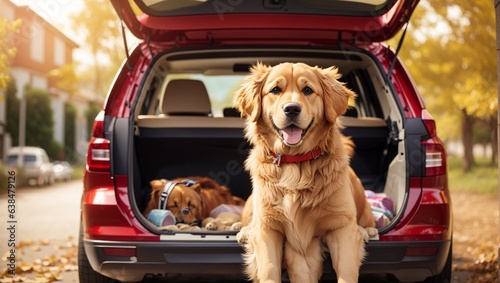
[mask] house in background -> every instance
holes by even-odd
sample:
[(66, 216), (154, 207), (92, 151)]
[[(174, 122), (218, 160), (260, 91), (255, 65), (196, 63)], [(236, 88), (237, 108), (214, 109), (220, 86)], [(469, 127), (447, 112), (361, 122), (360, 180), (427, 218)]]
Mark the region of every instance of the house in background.
[[(27, 85), (45, 90), (50, 94), (53, 113), (54, 127), (54, 140), (64, 146), (65, 110), (65, 103), (73, 104), (77, 110), (77, 115), (75, 123), (75, 145), (72, 145), (83, 158), (86, 149), (80, 145), (85, 144), (88, 139), (87, 134), (88, 130), (86, 125), (85, 112), (90, 102), (94, 101), (96, 96), (91, 93), (85, 92), (76, 93), (71, 97), (67, 91), (58, 88), (57, 83), (49, 74), (53, 70), (73, 63), (73, 49), (79, 48), (77, 44), (27, 6), (18, 6), (8, 0), (0, 0), (0, 17), (6, 18), (10, 21), (20, 18), (22, 22), (21, 32), (13, 37), (13, 44), (17, 49), (17, 53), (11, 64), (11, 76), (15, 79), (19, 98)], [(10, 145), (9, 137), (5, 132), (5, 123), (18, 123), (18, 121), (6, 121), (5, 101), (0, 101), (0, 131), (0, 150), (0, 160), (4, 159), (4, 152)]]

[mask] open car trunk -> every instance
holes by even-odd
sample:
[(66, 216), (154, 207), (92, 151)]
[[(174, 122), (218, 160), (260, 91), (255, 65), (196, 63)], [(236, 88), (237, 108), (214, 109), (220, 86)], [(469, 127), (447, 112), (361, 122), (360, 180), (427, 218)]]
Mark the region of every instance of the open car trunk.
[(158, 117), (146, 117), (142, 116), (138, 122), (139, 135), (135, 137), (135, 155), (137, 159), (137, 165), (134, 169), (134, 179), (141, 182), (136, 182), (135, 193), (141, 196), (137, 199), (141, 200), (140, 210), (143, 211), (149, 198), (151, 180), (164, 178), (170, 180), (181, 177), (202, 176), (211, 178), (221, 185), (225, 185), (231, 189), (232, 194), (245, 199), (250, 195), (251, 187), (249, 175), (243, 168), (243, 163), (248, 153), (249, 145), (243, 137), (243, 119), (236, 118), (175, 117), (189, 122), (181, 127), (171, 124), (170, 118)]
[[(135, 198), (137, 217), (151, 229), (159, 233), (176, 233), (176, 231), (162, 231), (147, 222), (140, 214), (145, 208), (150, 198), (151, 189), (150, 181), (156, 179), (170, 179), (194, 176), (210, 177), (220, 184), (229, 187), (233, 195), (246, 199), (251, 193), (250, 175), (244, 169), (244, 163), (250, 146), (244, 137), (244, 121), (232, 107), (233, 94), (248, 74), (249, 66), (259, 61), (271, 65), (283, 62), (301, 62), (322, 67), (337, 66), (343, 76), (341, 80), (359, 96), (350, 102), (351, 108), (339, 119), (344, 126), (343, 134), (352, 138), (356, 146), (356, 152), (350, 163), (367, 190), (381, 198), (389, 199), (394, 207), (384, 215), (379, 215), (383, 221), (378, 226), (380, 232), (388, 231), (402, 213), (408, 186), (406, 182), (406, 164), (404, 152), (403, 136), (402, 111), (393, 111), (400, 108), (392, 89), (387, 82), (380, 65), (373, 56), (360, 50), (324, 51), (281, 50), (267, 49), (260, 50), (226, 49), (191, 53), (189, 51), (157, 55), (156, 62), (147, 75), (144, 83), (151, 87), (144, 87), (136, 102), (133, 118), (134, 128), (132, 177), (130, 192)], [(188, 89), (180, 95), (187, 106), (176, 105), (173, 112), (167, 98), (170, 94), (167, 90), (168, 82), (179, 79), (201, 81), (206, 86), (211, 106), (209, 113), (199, 112), (196, 97)], [(234, 234), (234, 230), (223, 233)]]

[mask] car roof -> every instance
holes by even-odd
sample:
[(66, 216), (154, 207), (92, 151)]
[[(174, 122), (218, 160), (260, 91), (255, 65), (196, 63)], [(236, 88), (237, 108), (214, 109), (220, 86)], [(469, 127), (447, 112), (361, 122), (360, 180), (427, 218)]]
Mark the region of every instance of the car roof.
[[(25, 154), (36, 154), (45, 153), (45, 150), (39, 147), (35, 147), (25, 146), (22, 151), (24, 155)], [(21, 152), (21, 148), (19, 147), (12, 147), (7, 151), (7, 155), (12, 155), (17, 154)]]

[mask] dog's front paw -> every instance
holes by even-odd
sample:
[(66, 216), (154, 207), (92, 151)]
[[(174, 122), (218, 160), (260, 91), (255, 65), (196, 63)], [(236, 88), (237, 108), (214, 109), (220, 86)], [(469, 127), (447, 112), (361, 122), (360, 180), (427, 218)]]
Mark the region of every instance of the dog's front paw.
[(368, 234), (368, 231), (364, 228), (360, 226), (358, 226), (360, 235), (362, 240), (365, 242), (368, 242), (370, 237)]
[(216, 219), (212, 217), (208, 217), (204, 219), (201, 224), (202, 226), (200, 227), (204, 227), (207, 230), (213, 230), (211, 231), (217, 230), (218, 226), (215, 220)]
[(191, 226), (189, 230), (194, 231), (200, 231), (203, 229), (201, 227), (197, 226)]
[(366, 230), (369, 237), (372, 238), (376, 237), (378, 234), (378, 229), (377, 229), (373, 227), (367, 227)]
[(210, 222), (206, 224), (205, 227), (207, 230), (211, 230), (213, 231), (218, 229), (216, 228), (218, 228), (216, 223), (214, 222)]
[(377, 236), (378, 235), (378, 231), (377, 229), (373, 227), (369, 227), (365, 228), (360, 226), (358, 226), (361, 237), (362, 238), (364, 242), (368, 242), (370, 238), (373, 238)]
[(185, 223), (179, 223), (177, 224), (178, 230), (191, 230), (191, 226)]
[(247, 243), (249, 235), (249, 228), (247, 227), (242, 227), (238, 233), (237, 232), (236, 238), (239, 244), (243, 244)]
[(240, 222), (235, 222), (237, 223), (233, 223), (230, 228), (231, 231), (240, 231), (242, 228), (242, 223)]

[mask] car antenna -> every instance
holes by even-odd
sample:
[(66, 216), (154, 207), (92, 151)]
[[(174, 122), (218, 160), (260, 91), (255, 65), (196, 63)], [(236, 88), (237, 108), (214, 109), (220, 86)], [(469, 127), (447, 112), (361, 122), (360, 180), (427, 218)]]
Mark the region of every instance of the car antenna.
[(125, 32), (125, 28), (123, 20), (120, 20), (122, 35), (125, 51), (127, 60), (126, 61), (127, 68), (130, 72), (133, 69), (131, 65), (130, 66), (129, 58), (130, 58), (128, 46)]
[(392, 72), (394, 68), (397, 58), (398, 55), (402, 46), (406, 33), (407, 30), (409, 25), (409, 21), (407, 21), (404, 28), (400, 39), (397, 46), (393, 59), (388, 70), (387, 75), (389, 79), (392, 77)]

